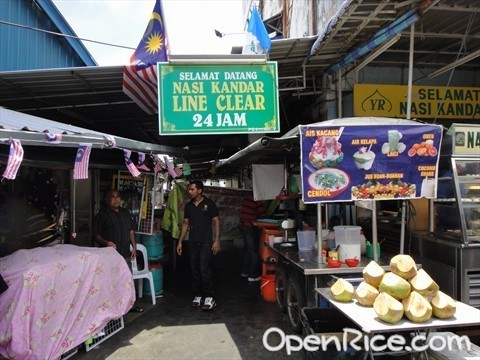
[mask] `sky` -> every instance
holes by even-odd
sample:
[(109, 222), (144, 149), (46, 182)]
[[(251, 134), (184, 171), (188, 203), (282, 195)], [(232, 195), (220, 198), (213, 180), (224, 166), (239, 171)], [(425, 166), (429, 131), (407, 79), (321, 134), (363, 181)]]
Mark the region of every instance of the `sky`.
[[(245, 34), (230, 35), (220, 38), (215, 35), (214, 29), (226, 34), (244, 33), (243, 12), (243, 0), (162, 0), (165, 21), (168, 34), (170, 53), (174, 55), (203, 54), (230, 54), (231, 46), (242, 46), (245, 41)], [(146, 28), (155, 4), (155, 0), (52, 0), (78, 37), (127, 47), (136, 48)], [(100, 66), (119, 65), (127, 64), (134, 50), (83, 42), (93, 57)]]

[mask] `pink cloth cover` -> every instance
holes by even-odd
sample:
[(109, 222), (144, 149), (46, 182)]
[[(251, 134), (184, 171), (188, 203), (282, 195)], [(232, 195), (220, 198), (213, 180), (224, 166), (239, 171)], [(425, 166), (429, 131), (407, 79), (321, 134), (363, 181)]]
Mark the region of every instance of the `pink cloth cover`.
[(17, 251), (10, 255), (0, 259), (0, 272), (10, 288), (0, 296), (0, 355), (13, 359), (54, 359), (88, 339), (101, 330), (110, 320), (119, 318), (133, 306), (135, 299), (135, 292), (131, 272), (125, 260), (112, 248), (93, 248), (62, 244), (56, 246)]

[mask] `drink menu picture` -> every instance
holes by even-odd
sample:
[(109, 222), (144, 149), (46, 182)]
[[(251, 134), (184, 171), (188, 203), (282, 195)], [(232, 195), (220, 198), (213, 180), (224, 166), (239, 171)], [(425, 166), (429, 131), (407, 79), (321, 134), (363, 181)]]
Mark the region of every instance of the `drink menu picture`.
[(303, 190), (303, 202), (308, 203), (345, 201), (358, 200), (383, 200), (390, 199), (435, 198), (440, 146), (442, 139), (442, 128), (438, 125), (366, 125), (364, 126), (355, 125), (349, 126), (323, 126), (319, 125), (301, 126), (301, 163)]

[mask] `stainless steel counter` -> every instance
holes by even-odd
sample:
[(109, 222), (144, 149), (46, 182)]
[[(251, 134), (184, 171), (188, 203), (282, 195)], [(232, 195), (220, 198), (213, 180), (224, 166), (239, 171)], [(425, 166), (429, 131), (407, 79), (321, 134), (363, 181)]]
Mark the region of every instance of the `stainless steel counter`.
[[(281, 247), (281, 244), (277, 244), (270, 248), (285, 260), (296, 266), (304, 275), (318, 275), (341, 274), (361, 273), (365, 267), (369, 264), (371, 260), (365, 256), (362, 257), (360, 263), (355, 267), (349, 267), (343, 263), (340, 268), (331, 268), (326, 264), (321, 263), (321, 255), (317, 250), (311, 251), (299, 252), (296, 246), (288, 248)], [(382, 258), (378, 262), (381, 267), (388, 271), (390, 270), (389, 264), (391, 256), (382, 254)]]

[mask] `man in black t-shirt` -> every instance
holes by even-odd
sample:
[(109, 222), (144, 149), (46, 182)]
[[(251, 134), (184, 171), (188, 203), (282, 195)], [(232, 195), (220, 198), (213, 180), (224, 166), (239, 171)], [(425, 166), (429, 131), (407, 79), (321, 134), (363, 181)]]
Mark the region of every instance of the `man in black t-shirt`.
[[(185, 205), (184, 216), (180, 237), (178, 242), (177, 251), (178, 255), (182, 256), (183, 241), (188, 230), (189, 232), (189, 245), (190, 263), (192, 274), (192, 286), (194, 294), (194, 298), (192, 302), (192, 307), (202, 307), (203, 312), (213, 310), (216, 306), (216, 302), (214, 298), (214, 293), (211, 269), (210, 268), (210, 257), (212, 253), (215, 255), (220, 251), (220, 224), (217, 207), (213, 201), (203, 195), (203, 191), (204, 187), (202, 181), (196, 180), (189, 183), (188, 190), (191, 200)], [(215, 238), (212, 243), (213, 236), (212, 227), (212, 220), (215, 226)]]
[[(105, 199), (106, 207), (100, 210), (94, 220), (94, 235), (96, 242), (102, 246), (115, 248), (126, 261), (131, 270), (131, 260), (134, 260), (136, 256), (136, 247), (134, 225), (130, 212), (126, 209), (121, 207), (121, 197), (118, 191), (112, 189), (107, 192)], [(137, 312), (141, 312), (144, 310), (138, 307), (134, 307), (130, 311)], [(132, 250), (129, 249), (131, 244)]]

